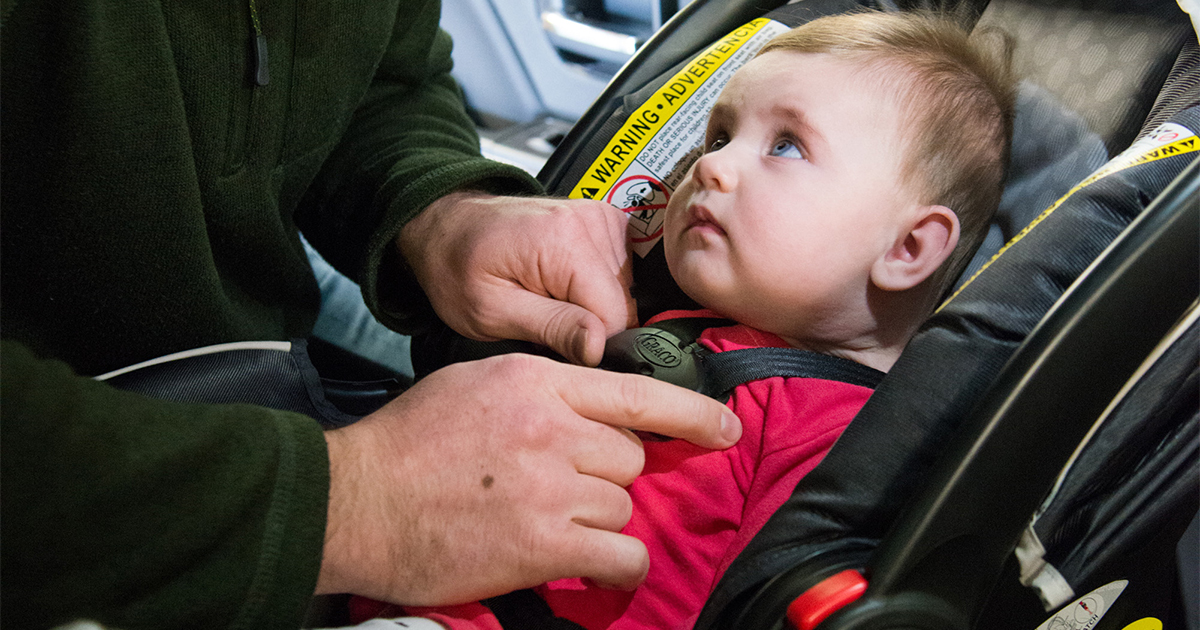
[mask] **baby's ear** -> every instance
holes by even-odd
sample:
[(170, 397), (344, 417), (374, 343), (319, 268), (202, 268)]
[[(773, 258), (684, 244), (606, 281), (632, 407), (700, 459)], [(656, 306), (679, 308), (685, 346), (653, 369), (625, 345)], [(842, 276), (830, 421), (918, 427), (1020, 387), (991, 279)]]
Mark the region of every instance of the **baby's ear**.
[(934, 273), (953, 251), (959, 239), (960, 227), (958, 219), (954, 212), (943, 205), (921, 206), (901, 228), (906, 228), (889, 249), (877, 259), (871, 270), (871, 280), (878, 288), (889, 291), (902, 291), (916, 286)]

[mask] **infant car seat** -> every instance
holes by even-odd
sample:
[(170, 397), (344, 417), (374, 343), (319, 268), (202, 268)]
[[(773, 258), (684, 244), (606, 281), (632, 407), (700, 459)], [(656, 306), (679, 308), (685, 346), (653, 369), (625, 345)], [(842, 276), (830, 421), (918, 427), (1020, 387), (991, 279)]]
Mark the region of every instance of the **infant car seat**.
[[(972, 274), (1007, 240), (1005, 250), (927, 323), (825, 460), (798, 485), (793, 496), (724, 574), (696, 628), (751, 628), (816, 627), (1011, 628), (1123, 628), (1132, 622), (1181, 624), (1195, 604), (1182, 602), (1175, 565), (1176, 544), (1197, 512), (1197, 412), (1195, 303), (1200, 290), (1196, 146), (1200, 115), (1195, 34), (1177, 5), (1170, 1), (1069, 3), (999, 0), (937, 5), (967, 25), (1002, 28), (1017, 39), (1016, 64), (1024, 77), (1010, 181), (991, 247), (973, 266)], [(605, 199), (645, 215), (691, 162), (658, 169), (656, 178), (624, 164), (633, 151), (647, 149), (638, 127), (653, 127), (644, 115), (712, 41), (749, 39), (737, 29), (762, 15), (763, 2), (695, 2), (673, 19), (618, 76), (569, 135), (538, 176), (553, 193)], [(635, 292), (642, 316), (692, 304), (671, 282), (660, 249), (647, 248), (634, 258)], [(791, 25), (860, 6), (905, 11), (927, 5), (808, 0), (777, 8), (766, 16)], [(619, 182), (650, 183), (650, 195), (624, 195)], [(668, 142), (649, 147), (670, 152)]]

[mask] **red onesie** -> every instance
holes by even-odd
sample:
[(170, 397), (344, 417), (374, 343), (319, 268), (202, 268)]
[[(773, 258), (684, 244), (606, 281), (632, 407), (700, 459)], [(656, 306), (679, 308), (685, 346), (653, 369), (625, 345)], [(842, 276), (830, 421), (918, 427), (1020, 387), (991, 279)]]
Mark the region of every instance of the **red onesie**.
[[(724, 451), (710, 451), (680, 440), (645, 442), (646, 464), (643, 472), (629, 488), (633, 503), (633, 518), (622, 531), (646, 543), (651, 565), (646, 581), (632, 593), (589, 586), (579, 579), (558, 580), (536, 588), (557, 616), (567, 618), (590, 630), (691, 628), (712, 589), (732, 561), (790, 494), (798, 481), (820, 461), (874, 390), (867, 387), (823, 379), (773, 377), (736, 386), (727, 405), (743, 420), (743, 435), (738, 444)], [(431, 618), (453, 629), (499, 630), (500, 625), (483, 604), (474, 603), (461, 606), (405, 610), (405, 614)], [(789, 347), (775, 335), (740, 325), (705, 330), (699, 341), (715, 352), (754, 347)], [(685, 313), (670, 312), (652, 319), (648, 324)], [(687, 316), (716, 316), (706, 312), (687, 312)], [(400, 613), (399, 609), (378, 610), (372, 613)], [(359, 610), (366, 613), (371, 608), (358, 601)]]

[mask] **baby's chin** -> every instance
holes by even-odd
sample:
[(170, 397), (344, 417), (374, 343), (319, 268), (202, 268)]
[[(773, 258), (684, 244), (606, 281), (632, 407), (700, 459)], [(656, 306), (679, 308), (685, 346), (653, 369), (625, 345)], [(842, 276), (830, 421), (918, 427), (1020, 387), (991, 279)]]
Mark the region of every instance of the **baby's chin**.
[(718, 279), (705, 280), (704, 276), (713, 276), (715, 271), (722, 270), (728, 271), (727, 247), (714, 247), (707, 240), (698, 239), (686, 232), (682, 233), (667, 231), (664, 236), (664, 254), (672, 275), (679, 281), (685, 281), (694, 276), (698, 276), (702, 282), (712, 282)]
[(736, 283), (720, 282), (701, 273), (690, 274), (685, 271), (677, 275), (672, 268), (672, 274), (681, 290), (690, 298), (702, 307), (716, 313), (722, 317), (766, 331), (773, 332), (774, 324), (779, 324), (761, 310), (764, 304), (745, 295)]
[(679, 288), (690, 298), (701, 306), (731, 319), (738, 319), (736, 315), (738, 298), (733, 292), (725, 288), (724, 284), (709, 276), (704, 272), (712, 270), (705, 268), (694, 260), (678, 260), (673, 264), (668, 256), (668, 266)]

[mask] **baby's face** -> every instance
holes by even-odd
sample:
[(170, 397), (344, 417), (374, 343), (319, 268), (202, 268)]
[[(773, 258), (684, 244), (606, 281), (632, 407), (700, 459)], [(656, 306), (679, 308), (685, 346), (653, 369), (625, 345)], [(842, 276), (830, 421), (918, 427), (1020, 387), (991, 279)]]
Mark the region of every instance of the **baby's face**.
[(705, 153), (694, 165), (669, 201), (664, 228), (665, 253), (671, 272), (681, 288), (700, 303), (738, 321), (775, 333), (798, 346), (813, 338), (834, 340), (856, 318), (868, 316), (866, 298), (871, 266), (900, 236), (900, 217), (913, 202), (899, 184), (901, 151), (900, 112), (889, 90), (872, 82), (870, 73), (855, 73), (853, 64), (822, 54), (773, 51), (753, 60), (735, 74), (716, 103), (708, 124)]

